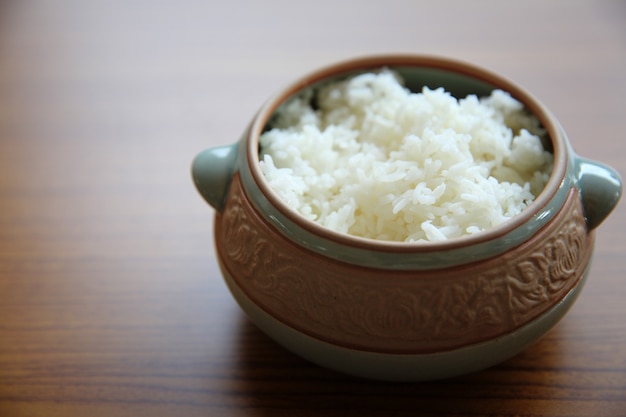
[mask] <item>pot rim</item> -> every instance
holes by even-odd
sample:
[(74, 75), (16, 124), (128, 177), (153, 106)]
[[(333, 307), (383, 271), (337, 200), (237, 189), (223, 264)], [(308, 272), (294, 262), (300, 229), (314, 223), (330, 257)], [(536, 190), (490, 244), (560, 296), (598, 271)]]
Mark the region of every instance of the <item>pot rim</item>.
[[(414, 253), (434, 251), (446, 251), (488, 242), (505, 236), (541, 214), (558, 192), (567, 172), (568, 158), (568, 147), (563, 131), (554, 116), (540, 101), (524, 88), (510, 80), (487, 69), (460, 60), (430, 55), (406, 54), (391, 54), (360, 57), (325, 66), (306, 75), (293, 82), (276, 94), (265, 103), (254, 118), (245, 137), (245, 153), (247, 165), (253, 179), (263, 195), (275, 209), (292, 222), (306, 231), (323, 239), (347, 246), (372, 251), (402, 253)], [(507, 92), (536, 117), (547, 132), (552, 145), (553, 166), (549, 179), (544, 188), (534, 201), (519, 214), (508, 220), (485, 231), (443, 241), (429, 242), (412, 242), (380, 240), (352, 235), (335, 231), (306, 218), (288, 206), (266, 180), (259, 163), (259, 138), (270, 118), (281, 104), (296, 93), (319, 82), (346, 75), (353, 72), (379, 69), (385, 67), (414, 67), (438, 69), (470, 77)]]

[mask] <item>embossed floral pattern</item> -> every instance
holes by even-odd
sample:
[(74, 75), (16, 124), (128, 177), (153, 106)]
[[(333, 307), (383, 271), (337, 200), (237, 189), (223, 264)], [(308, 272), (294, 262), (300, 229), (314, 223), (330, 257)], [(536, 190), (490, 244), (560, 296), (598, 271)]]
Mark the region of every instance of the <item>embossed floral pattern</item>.
[(233, 278), (249, 298), (274, 317), (307, 334), (345, 346), (369, 350), (395, 352), (423, 352), (456, 347), (485, 340), (508, 332), (540, 315), (572, 288), (582, 274), (591, 256), (592, 236), (588, 234), (577, 195), (573, 192), (553, 223), (533, 237), (533, 242), (513, 249), (497, 258), (460, 267), (431, 271), (397, 271), (362, 268), (329, 259), (305, 250), (271, 229), (256, 213), (244, 197), (239, 180), (235, 175), (225, 210), (216, 219), (216, 238), (223, 263)]

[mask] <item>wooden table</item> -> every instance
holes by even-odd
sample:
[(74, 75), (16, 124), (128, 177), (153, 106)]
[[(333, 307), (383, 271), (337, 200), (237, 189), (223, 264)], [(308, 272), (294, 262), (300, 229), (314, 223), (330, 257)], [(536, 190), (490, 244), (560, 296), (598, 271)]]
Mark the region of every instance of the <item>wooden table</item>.
[(379, 415), (626, 416), (626, 302), (625, 205), (621, 205), (598, 230), (597, 251), (588, 284), (574, 308), (545, 338), (517, 357), (484, 372), (439, 382), (407, 384), (377, 383), (343, 376), (310, 364), (282, 349), (250, 324), (228, 293), (218, 270), (212, 240), (212, 211), (196, 193), (188, 173), (193, 156), (206, 147), (234, 142), (264, 99), (295, 78), (322, 65), (358, 55), (395, 52), (430, 53), (462, 59), (494, 70), (532, 90), (559, 117), (577, 151), (626, 172), (626, 3), (617, 1), (481, 2), (449, 1), (265, 1), (9, 1), (0, 2), (0, 417), (65, 416), (358, 416)]

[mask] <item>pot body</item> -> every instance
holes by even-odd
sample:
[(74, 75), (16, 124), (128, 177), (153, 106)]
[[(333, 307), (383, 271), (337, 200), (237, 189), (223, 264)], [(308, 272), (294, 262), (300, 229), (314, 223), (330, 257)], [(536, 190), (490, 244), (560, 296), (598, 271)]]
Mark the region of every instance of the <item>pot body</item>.
[[(407, 380), (437, 379), (481, 369), (510, 357), (538, 339), (563, 316), (580, 291), (592, 257), (595, 229), (619, 201), (622, 187), (618, 174), (608, 166), (576, 156), (558, 122), (534, 97), (510, 81), (475, 66), (445, 59), (419, 56), (393, 56), (355, 60), (328, 67), (297, 81), (264, 105), (238, 143), (202, 152), (193, 163), (193, 176), (199, 191), (216, 210), (214, 232), (219, 261), (228, 286), (241, 306), (261, 329), (292, 351), (319, 364), (351, 374), (380, 379)], [(522, 214), (491, 231), (448, 242), (421, 244), (377, 242), (330, 232), (292, 212), (268, 186), (258, 166), (258, 138), (268, 120), (279, 105), (302, 88), (386, 65), (402, 73), (409, 87), (442, 86), (456, 95), (487, 94), (495, 87), (509, 92), (537, 116), (548, 132), (554, 157), (554, 168), (546, 188)]]
[(296, 244), (273, 228), (247, 199), (240, 180), (236, 174), (223, 212), (215, 216), (215, 241), (222, 267), (246, 296), (264, 311), (296, 330), (326, 342), (358, 350), (408, 354), (429, 353), (458, 348), (502, 336), (537, 318), (557, 303), (579, 282), (591, 259), (594, 237), (587, 229), (580, 200), (575, 189), (571, 190), (564, 205), (551, 222), (522, 244), (492, 258), (451, 267), (421, 270), (386, 269), (360, 266), (322, 255)]

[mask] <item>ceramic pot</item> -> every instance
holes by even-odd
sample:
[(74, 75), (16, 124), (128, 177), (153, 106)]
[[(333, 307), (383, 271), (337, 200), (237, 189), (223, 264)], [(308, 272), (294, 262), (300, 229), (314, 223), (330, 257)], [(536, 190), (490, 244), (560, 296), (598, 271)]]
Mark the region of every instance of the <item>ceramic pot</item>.
[[(590, 267), (596, 229), (618, 203), (622, 188), (620, 176), (609, 166), (580, 157), (573, 151), (561, 126), (552, 114), (529, 92), (503, 77), (470, 64), (432, 56), (374, 56), (340, 63), (314, 72), (285, 88), (261, 107), (238, 143), (206, 150), (195, 158), (191, 170), (199, 193), (215, 209), (214, 232), (218, 259), (226, 284), (244, 311), (260, 329), (291, 351), (315, 363), (351, 375), (384, 380), (427, 380), (445, 378), (484, 369), (512, 357), (540, 338), (563, 317), (581, 291)], [(384, 242), (334, 232), (304, 218), (284, 204), (267, 183), (259, 167), (259, 136), (279, 105), (304, 88), (384, 66), (400, 72), (410, 90), (420, 91), (423, 86), (443, 87), (457, 97), (488, 95), (495, 87), (508, 92), (538, 118), (548, 134), (555, 163), (548, 183), (533, 203), (518, 216), (488, 231), (442, 242), (424, 243)]]

